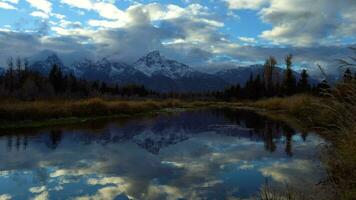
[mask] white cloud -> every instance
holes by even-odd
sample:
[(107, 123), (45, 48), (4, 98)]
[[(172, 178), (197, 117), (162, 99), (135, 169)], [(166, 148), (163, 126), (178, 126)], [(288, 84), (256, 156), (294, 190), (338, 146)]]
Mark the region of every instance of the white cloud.
[(41, 11), (35, 11), (30, 14), (30, 15), (34, 17), (40, 17), (38, 18), (48, 19), (49, 17), (50, 16), (46, 13)]
[(356, 1), (350, 0), (338, 1), (330, 0), (316, 1), (312, 3), (308, 0), (226, 0), (229, 9), (244, 9), (257, 10), (258, 15), (263, 22), (272, 25), (272, 29), (263, 31), (259, 36), (263, 39), (277, 45), (305, 46), (320, 45), (328, 45), (341, 44), (343, 38), (349, 37), (355, 39), (356, 25)]
[(61, 20), (65, 18), (65, 15), (60, 14), (56, 13), (53, 13), (52, 16), (56, 17), (56, 18)]
[(32, 187), (28, 190), (32, 193), (41, 193), (45, 191), (46, 191), (47, 188), (44, 186), (40, 186), (42, 187)]
[(3, 194), (1, 195), (0, 196), (0, 200), (11, 200), (12, 198), (13, 197), (9, 194)]
[(52, 11), (52, 3), (47, 0), (26, 0), (31, 6), (43, 12), (48, 14), (49, 13)]
[(95, 10), (97, 11), (99, 15), (107, 19), (125, 20), (125, 16), (124, 12), (119, 9), (114, 5), (113, 4), (100, 2), (101, 3), (96, 3), (93, 5)]
[(315, 1), (312, 3), (308, 0), (227, 0), (228, 7), (231, 9), (246, 9), (257, 10), (258, 15), (264, 23), (272, 25), (272, 28), (268, 30), (264, 30), (259, 36), (259, 37), (276, 45), (306, 46), (321, 45), (332, 45), (340, 43), (344, 37), (350, 37), (355, 39), (356, 25), (356, 1), (352, 0), (347, 0), (339, 1), (331, 0)]
[(18, 0), (2, 0), (3, 2), (7, 2), (11, 3), (16, 4), (20, 1)]
[(256, 41), (256, 39), (255, 38), (247, 37), (239, 37), (238, 39), (243, 42), (250, 43), (255, 43)]
[(269, 0), (227, 0), (228, 6), (231, 9), (250, 9), (255, 10), (260, 9), (263, 5), (267, 4)]
[(72, 7), (78, 8), (85, 9), (89, 10), (93, 8), (93, 3), (89, 0), (61, 0), (61, 3), (66, 4)]
[(12, 5), (5, 2), (0, 2), (0, 8), (10, 10), (16, 10), (17, 8)]
[(49, 199), (49, 195), (48, 191), (45, 191), (41, 193), (34, 197), (32, 200), (48, 200)]

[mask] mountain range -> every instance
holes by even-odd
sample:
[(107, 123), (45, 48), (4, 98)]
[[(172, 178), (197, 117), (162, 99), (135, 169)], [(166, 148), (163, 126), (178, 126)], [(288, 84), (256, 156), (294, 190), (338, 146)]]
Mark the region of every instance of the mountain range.
[[(32, 61), (29, 68), (45, 75), (48, 75), (53, 65), (55, 64), (60, 67), (65, 74), (73, 73), (76, 77), (94, 81), (104, 81), (108, 83), (118, 83), (119, 85), (132, 84), (139, 84), (155, 91), (164, 92), (199, 92), (221, 90), (230, 85), (239, 84), (244, 85), (249, 78), (251, 74), (257, 75), (263, 73), (263, 65), (253, 65), (245, 67), (241, 67), (219, 71), (213, 74), (210, 74), (198, 71), (189, 66), (174, 60), (168, 59), (161, 55), (159, 51), (154, 51), (149, 53), (132, 64), (127, 64), (122, 62), (112, 61), (105, 58), (96, 61), (85, 59), (68, 66), (67, 67), (55, 53), (47, 54), (45, 59)], [(285, 70), (281, 68), (277, 68), (278, 73), (282, 74)], [(294, 72), (297, 78), (300, 76), (297, 72)], [(3, 70), (0, 69), (0, 75)]]

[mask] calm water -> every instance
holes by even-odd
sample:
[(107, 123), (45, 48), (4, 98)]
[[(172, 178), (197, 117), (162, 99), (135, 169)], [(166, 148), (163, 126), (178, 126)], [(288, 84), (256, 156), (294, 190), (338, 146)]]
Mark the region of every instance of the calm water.
[(286, 184), (299, 190), (311, 190), (321, 179), (322, 171), (318, 164), (317, 153), (322, 139), (311, 133), (303, 133), (293, 129), (285, 124), (268, 119), (249, 112), (221, 110), (209, 110), (205, 111), (190, 111), (177, 114), (121, 121), (98, 122), (76, 127), (56, 128), (16, 133), (0, 133), (0, 199), (28, 199), (32, 198), (45, 199), (221, 199), (248, 198), (255, 195), (267, 180), (277, 188), (284, 188)]

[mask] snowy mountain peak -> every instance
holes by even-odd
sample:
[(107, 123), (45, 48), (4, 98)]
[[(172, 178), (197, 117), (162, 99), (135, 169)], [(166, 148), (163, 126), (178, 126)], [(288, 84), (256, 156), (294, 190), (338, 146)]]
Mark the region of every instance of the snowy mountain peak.
[(158, 50), (154, 50), (156, 51), (153, 51), (149, 53), (148, 53), (146, 57), (156, 58), (160, 58), (161, 56), (159, 51)]
[(140, 58), (138, 62), (144, 63), (147, 67), (161, 66), (163, 61), (163, 58), (161, 56), (159, 51), (154, 51), (147, 54), (147, 55), (141, 58)]
[(53, 66), (55, 64), (62, 69), (63, 72), (67, 73), (71, 73), (71, 70), (65, 66), (64, 65), (60, 58), (54, 53), (50, 53), (47, 58), (41, 61), (36, 61), (29, 66), (30, 69), (40, 72), (44, 74), (49, 74), (49, 73)]
[(134, 65), (135, 68), (143, 73), (148, 76), (159, 75), (160, 75), (175, 79), (183, 77), (190, 73), (194, 71), (193, 69), (186, 65), (173, 60), (171, 60), (167, 59), (162, 56), (161, 55), (159, 51), (154, 51), (149, 53), (145, 56), (139, 59)]
[(63, 65), (63, 64), (59, 57), (54, 53), (50, 55), (50, 57), (49, 55), (45, 61), (47, 63), (52, 64), (56, 64), (60, 66), (61, 68)]

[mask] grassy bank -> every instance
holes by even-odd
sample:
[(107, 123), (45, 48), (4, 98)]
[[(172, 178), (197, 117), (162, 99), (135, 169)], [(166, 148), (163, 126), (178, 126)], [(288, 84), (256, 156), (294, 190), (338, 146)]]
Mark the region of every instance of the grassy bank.
[(73, 123), (103, 118), (133, 115), (159, 111), (170, 108), (179, 108), (192, 106), (177, 100), (164, 100), (160, 101), (148, 100), (139, 100), (135, 101), (121, 100), (108, 100), (96, 98), (91, 99), (77, 100), (69, 100), (33, 101), (4, 100), (0, 102), (0, 128), (33, 127)]
[(300, 95), (283, 98), (273, 98), (250, 103), (246, 103), (250, 106), (266, 110), (271, 115), (291, 116), (297, 120), (306, 127), (317, 129), (319, 133), (323, 135), (331, 143), (324, 148), (325, 152), (322, 156), (322, 160), (328, 173), (327, 185), (333, 188), (336, 199), (343, 199), (347, 200), (356, 199), (356, 83), (345, 84), (340, 86), (325, 98), (319, 98), (307, 95)]
[(187, 109), (194, 108), (204, 108), (211, 107), (216, 108), (223, 107), (254, 110), (260, 112), (285, 120), (294, 120), (308, 129), (313, 128), (315, 129), (330, 141), (331, 145), (325, 147), (325, 153), (322, 159), (329, 174), (328, 185), (332, 185), (337, 199), (355, 199), (356, 195), (356, 101), (356, 83), (345, 85), (335, 90), (329, 97), (320, 98), (308, 95), (298, 95), (290, 97), (278, 98), (273, 98), (252, 102), (198, 102), (182, 101), (173, 99), (169, 100), (137, 100), (133, 101), (125, 100), (107, 100), (98, 98), (81, 100), (63, 100), (41, 101), (27, 102), (29, 101), (5, 100), (0, 101), (0, 128), (13, 128), (36, 127), (57, 125), (75, 123), (118, 117), (148, 114), (175, 110), (179, 108)]
[(177, 110), (197, 108), (203, 108), (212, 107), (216, 108), (227, 107), (238, 107), (242, 105), (241, 103), (212, 102), (204, 101), (183, 101), (175, 99), (155, 100), (123, 100), (113, 99), (91, 98), (92, 99), (72, 100), (47, 100), (31, 101), (9, 100), (0, 100), (0, 129), (6, 129), (38, 127), (85, 122), (94, 120), (111, 118), (124, 117), (136, 115), (151, 114), (159, 112), (169, 112)]
[(312, 128), (321, 128), (333, 121), (333, 116), (331, 110), (326, 107), (328, 103), (328, 98), (321, 98), (305, 94), (301, 94), (289, 97), (277, 97), (261, 100), (254, 102), (247, 103), (248, 106), (260, 109), (264, 109), (269, 113), (273, 115), (279, 115), (286, 117), (290, 116), (295, 119), (300, 121), (305, 127)]

